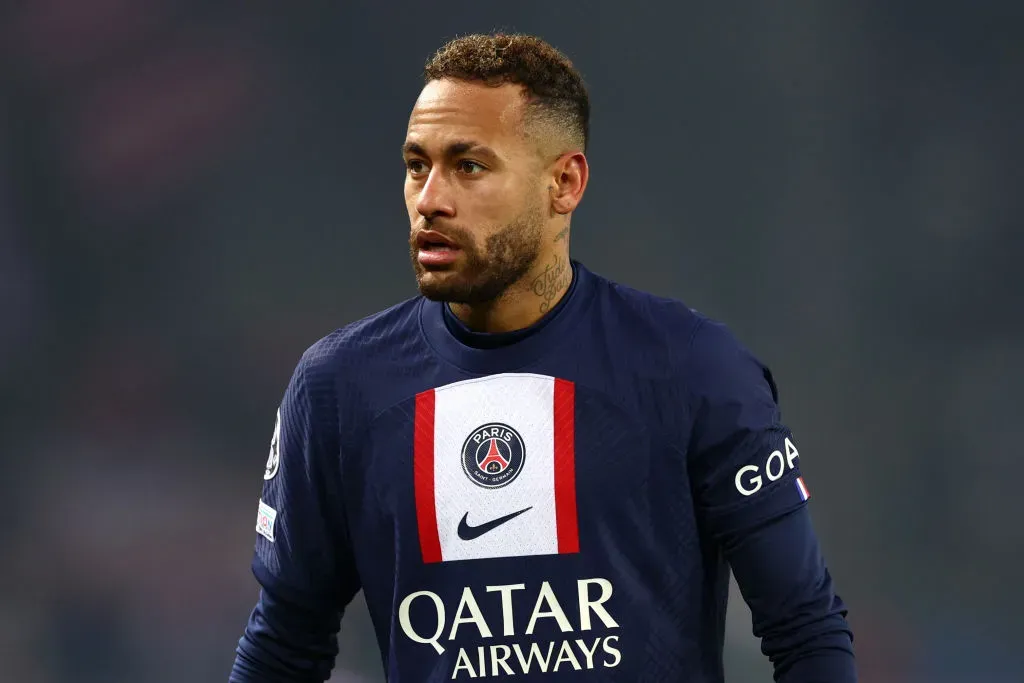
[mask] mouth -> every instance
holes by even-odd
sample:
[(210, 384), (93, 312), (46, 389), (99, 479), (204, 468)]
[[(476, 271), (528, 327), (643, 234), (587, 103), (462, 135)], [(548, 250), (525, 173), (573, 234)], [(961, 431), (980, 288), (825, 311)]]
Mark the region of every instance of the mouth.
[(454, 251), (459, 249), (458, 245), (441, 233), (434, 231), (420, 231), (417, 235), (415, 241), (417, 248), (421, 251), (431, 251), (435, 252)]
[(448, 237), (436, 231), (421, 231), (416, 235), (415, 242), (417, 250), (417, 261), (424, 268), (430, 270), (442, 270), (451, 268), (458, 259), (461, 252), (460, 247)]

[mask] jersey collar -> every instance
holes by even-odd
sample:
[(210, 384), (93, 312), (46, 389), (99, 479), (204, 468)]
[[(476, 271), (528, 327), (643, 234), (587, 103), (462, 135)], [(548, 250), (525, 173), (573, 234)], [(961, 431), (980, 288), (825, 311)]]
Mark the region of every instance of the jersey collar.
[(427, 341), (436, 353), (452, 364), (470, 372), (487, 374), (517, 370), (535, 362), (566, 339), (579, 333), (575, 323), (586, 307), (594, 288), (593, 275), (577, 261), (572, 261), (573, 279), (569, 289), (556, 306), (542, 318), (528, 328), (505, 333), (489, 334), (470, 330), (452, 314), (446, 303), (430, 301), (421, 297), (419, 314), (421, 329)]

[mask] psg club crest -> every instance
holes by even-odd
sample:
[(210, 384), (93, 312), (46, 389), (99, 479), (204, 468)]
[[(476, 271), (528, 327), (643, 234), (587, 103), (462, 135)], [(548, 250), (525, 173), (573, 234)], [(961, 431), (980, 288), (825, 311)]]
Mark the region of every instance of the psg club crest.
[(492, 489), (500, 488), (509, 484), (519, 475), (524, 465), (525, 453), (524, 443), (520, 434), (508, 425), (501, 423), (489, 423), (476, 429), (464, 442), (462, 450), (462, 463), (464, 471), (471, 481), (482, 487)]

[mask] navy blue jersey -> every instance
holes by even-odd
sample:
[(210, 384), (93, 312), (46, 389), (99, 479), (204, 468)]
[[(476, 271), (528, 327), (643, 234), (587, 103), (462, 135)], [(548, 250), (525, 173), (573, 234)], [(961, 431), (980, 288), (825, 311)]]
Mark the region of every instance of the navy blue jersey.
[(780, 421), (776, 387), (770, 372), (722, 326), (674, 300), (659, 298), (607, 281), (575, 262), (573, 285), (557, 307), (530, 329), (502, 335), (474, 334), (453, 317), (445, 305), (418, 297), (332, 333), (305, 352), (283, 397), (259, 505), (254, 572), (264, 591), (238, 649), (232, 680), (322, 681), (329, 676), (340, 613), (360, 589), (364, 591), (389, 682), (417, 683), (512, 676), (521, 681), (723, 682), (722, 654), (730, 564), (754, 617), (754, 628), (781, 681), (855, 681), (850, 631), (808, 520), (798, 441)]

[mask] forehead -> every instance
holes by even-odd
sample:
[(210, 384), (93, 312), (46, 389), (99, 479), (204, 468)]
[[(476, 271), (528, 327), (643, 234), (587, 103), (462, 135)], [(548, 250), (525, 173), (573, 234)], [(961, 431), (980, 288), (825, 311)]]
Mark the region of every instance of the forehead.
[(407, 139), (426, 145), (435, 143), (442, 144), (449, 139), (472, 139), (484, 144), (495, 145), (521, 138), (523, 116), (526, 103), (520, 86), (513, 84), (490, 86), (484, 84), (443, 79), (428, 82), (417, 99), (409, 120)]

